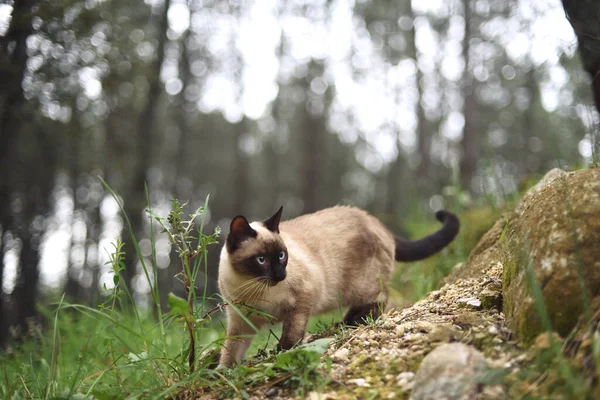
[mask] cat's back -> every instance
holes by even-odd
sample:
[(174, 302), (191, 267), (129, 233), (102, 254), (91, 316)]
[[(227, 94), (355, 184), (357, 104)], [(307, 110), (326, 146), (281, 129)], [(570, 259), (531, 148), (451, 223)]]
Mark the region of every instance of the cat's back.
[(282, 229), (291, 230), (325, 230), (329, 231), (334, 230), (357, 228), (367, 223), (374, 223), (371, 220), (377, 221), (376, 223), (380, 224), (375, 218), (362, 209), (350, 206), (334, 206), (312, 213), (303, 215), (290, 220), (285, 221), (281, 223)]
[(282, 222), (280, 226), (282, 233), (291, 235), (294, 239), (303, 242), (315, 250), (330, 248), (341, 249), (351, 246), (359, 245), (362, 247), (372, 245), (376, 242), (383, 242), (387, 245), (393, 243), (393, 235), (378, 219), (361, 209), (349, 206), (335, 206)]

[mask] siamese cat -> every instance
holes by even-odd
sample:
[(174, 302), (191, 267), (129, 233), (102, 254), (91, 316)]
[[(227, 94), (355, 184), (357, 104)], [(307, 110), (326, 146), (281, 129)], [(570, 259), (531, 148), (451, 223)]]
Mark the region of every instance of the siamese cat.
[[(395, 235), (378, 220), (363, 210), (345, 206), (336, 206), (280, 223), (283, 207), (266, 221), (249, 223), (245, 217), (237, 216), (231, 221), (230, 230), (220, 256), (218, 285), (223, 296), (233, 303), (241, 303), (270, 315), (284, 325), (278, 348), (289, 349), (303, 340), (309, 316), (337, 309), (340, 305), (350, 308), (342, 321), (347, 325), (357, 325), (369, 316), (375, 320), (381, 313), (388, 297), (387, 283), (397, 261), (413, 261), (426, 258), (440, 251), (454, 239), (459, 230), (459, 218), (447, 211), (438, 211), (435, 216), (443, 225), (440, 230), (419, 240), (411, 241)], [(228, 367), (241, 362), (256, 332), (232, 307), (227, 307), (227, 337), (221, 352), (220, 367)], [(245, 316), (259, 329), (272, 320), (255, 312)]]

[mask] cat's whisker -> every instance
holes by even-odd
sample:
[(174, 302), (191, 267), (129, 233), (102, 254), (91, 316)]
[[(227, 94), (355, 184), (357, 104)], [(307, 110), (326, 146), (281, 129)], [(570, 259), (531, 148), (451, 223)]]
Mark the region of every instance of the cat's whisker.
[(254, 291), (254, 290), (260, 283), (261, 282), (257, 279), (253, 279), (248, 285), (245, 285), (244, 289), (236, 295), (237, 299), (242, 300), (244, 300), (244, 296), (245, 296)]
[(234, 289), (234, 293), (237, 292), (239, 292), (238, 293), (243, 291), (249, 287), (253, 286), (254, 284), (260, 280), (260, 277), (257, 277), (247, 280)]
[(269, 288), (269, 286), (266, 280), (261, 281), (262, 289), (259, 297), (257, 298), (263, 301), (267, 301), (266, 298), (266, 294)]
[(251, 285), (256, 282), (260, 280), (261, 277), (257, 277), (247, 280), (234, 289), (234, 291), (238, 291), (246, 287)]
[(255, 300), (258, 298), (257, 296), (260, 292), (262, 288), (262, 282), (260, 281), (258, 281), (256, 286), (249, 297), (249, 300)]

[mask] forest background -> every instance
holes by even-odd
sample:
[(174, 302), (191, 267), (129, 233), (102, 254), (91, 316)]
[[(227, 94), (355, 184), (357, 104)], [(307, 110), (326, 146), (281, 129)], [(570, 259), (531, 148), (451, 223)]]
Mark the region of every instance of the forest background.
[[(173, 198), (190, 201), (192, 211), (211, 198), (205, 216), (205, 232), (220, 227), (226, 234), (231, 217), (242, 213), (250, 219), (264, 219), (284, 205), (284, 219), (337, 204), (352, 204), (369, 210), (394, 230), (410, 235), (416, 223), (432, 219), (432, 212), (445, 206), (456, 211), (482, 205), (499, 207), (516, 196), (522, 183), (554, 167), (570, 169), (591, 165), (597, 159), (598, 117), (594, 109), (589, 78), (579, 59), (577, 39), (559, 1), (504, 0), (396, 1), (305, 0), (299, 1), (148, 0), (137, 2), (110, 0), (22, 0), (0, 4), (0, 343), (27, 332), (38, 304), (64, 293), (69, 301), (98, 305), (115, 284), (107, 262), (118, 238), (125, 242), (124, 279), (139, 307), (151, 307), (149, 288), (116, 200), (103, 188), (101, 178), (121, 197), (144, 258), (152, 255), (145, 189), (147, 184), (150, 205), (157, 214), (167, 216)], [(158, 235), (155, 243), (161, 304), (166, 308), (168, 292), (182, 293), (181, 267), (167, 237)], [(216, 292), (217, 246), (209, 250), (209, 279), (197, 283)]]

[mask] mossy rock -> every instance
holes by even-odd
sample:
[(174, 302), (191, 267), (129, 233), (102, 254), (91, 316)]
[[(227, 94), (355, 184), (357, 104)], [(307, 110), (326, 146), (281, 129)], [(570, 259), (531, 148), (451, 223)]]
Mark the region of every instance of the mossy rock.
[(600, 169), (596, 168), (567, 173), (552, 171), (546, 176), (553, 174), (527, 193), (517, 208), (515, 218), (506, 231), (506, 246), (498, 253), (504, 266), (503, 277), (503, 308), (509, 326), (521, 341), (528, 343), (544, 329), (542, 315), (546, 313), (554, 330), (562, 335), (566, 335), (572, 330), (583, 311), (586, 299), (591, 300), (600, 291)]

